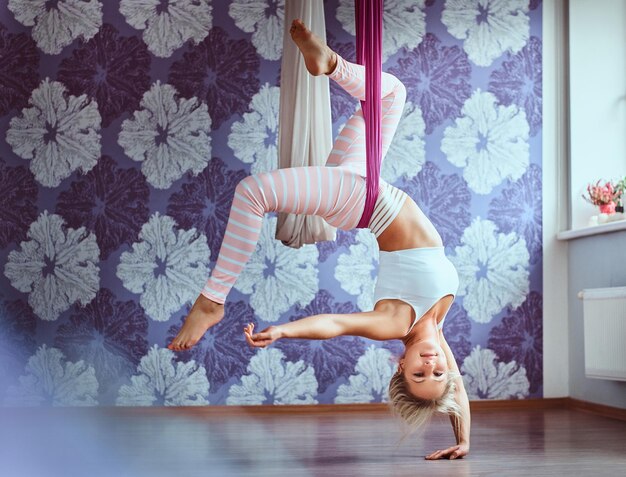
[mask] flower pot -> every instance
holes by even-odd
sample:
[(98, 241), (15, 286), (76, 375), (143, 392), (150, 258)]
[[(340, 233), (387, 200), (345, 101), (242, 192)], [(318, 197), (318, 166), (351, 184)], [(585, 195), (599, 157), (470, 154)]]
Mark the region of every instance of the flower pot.
[(615, 213), (615, 208), (616, 206), (614, 202), (609, 202), (611, 203), (599, 205), (600, 214), (601, 213), (609, 215), (610, 215)]

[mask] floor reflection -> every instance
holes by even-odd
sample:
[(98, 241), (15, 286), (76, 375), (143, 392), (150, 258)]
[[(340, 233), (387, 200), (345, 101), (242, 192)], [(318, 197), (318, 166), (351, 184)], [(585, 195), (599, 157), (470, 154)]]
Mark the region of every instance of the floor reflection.
[(424, 454), (454, 444), (449, 424), (444, 420), (436, 421), (420, 436), (401, 440), (401, 430), (386, 413), (357, 413), (310, 415), (263, 415), (244, 413), (222, 415), (201, 410), (191, 412), (173, 409), (73, 409), (0, 409), (0, 475), (10, 477), (67, 477), (220, 476), (315, 476), (324, 477), (347, 476), (400, 476), (549, 475), (591, 475), (617, 475), (626, 463), (623, 452), (623, 437), (626, 433), (626, 423), (567, 411), (477, 413), (473, 416), (472, 447), (469, 458), (455, 461), (424, 461)]

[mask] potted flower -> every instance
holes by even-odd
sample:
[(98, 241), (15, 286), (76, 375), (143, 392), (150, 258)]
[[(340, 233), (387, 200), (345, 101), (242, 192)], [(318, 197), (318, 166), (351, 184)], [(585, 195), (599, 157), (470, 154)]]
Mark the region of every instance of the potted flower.
[(582, 195), (585, 200), (599, 207), (601, 213), (609, 215), (615, 213), (616, 209), (616, 201), (621, 195), (620, 191), (616, 190), (616, 186), (612, 182), (608, 181), (602, 185), (600, 184), (601, 180), (599, 180), (594, 184), (589, 184), (587, 187), (587, 192), (588, 196)]
[(624, 213), (624, 203), (626, 200), (626, 176), (625, 176), (615, 184), (615, 188), (619, 195), (618, 195), (616, 208), (616, 212)]

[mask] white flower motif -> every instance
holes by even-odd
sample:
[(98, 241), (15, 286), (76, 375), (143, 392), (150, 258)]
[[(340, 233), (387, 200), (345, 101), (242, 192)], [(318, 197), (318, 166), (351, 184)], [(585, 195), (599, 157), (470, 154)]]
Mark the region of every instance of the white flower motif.
[(210, 386), (204, 366), (197, 364), (194, 359), (187, 362), (175, 362), (175, 354), (167, 348), (160, 348), (155, 344), (141, 360), (137, 368), (139, 374), (132, 376), (130, 385), (122, 385), (119, 390), (115, 405), (122, 406), (148, 406), (152, 405), (171, 406), (205, 405), (209, 404), (208, 397)]
[(191, 171), (195, 176), (204, 169), (211, 157), (209, 133), (211, 122), (207, 106), (194, 97), (190, 99), (178, 98), (176, 89), (170, 85), (157, 82), (144, 94), (140, 104), (142, 109), (134, 112), (134, 118), (125, 120), (122, 124), (118, 141), (128, 156), (134, 160), (142, 163), (142, 171), (150, 184), (159, 189), (165, 189), (171, 186), (174, 181), (180, 179), (186, 171)]
[(202, 42), (212, 27), (212, 7), (209, 0), (120, 0), (120, 11), (130, 25), (139, 30), (144, 30), (143, 39), (151, 52), (158, 57), (170, 57), (174, 51), (190, 39), (197, 43)]
[(470, 399), (500, 399), (523, 398), (529, 395), (529, 385), (525, 368), (514, 361), (508, 363), (498, 362), (496, 354), (490, 349), (483, 349), (478, 345), (472, 351), (470, 355), (466, 357), (461, 368), (466, 389)]
[(167, 215), (162, 216), (157, 212), (143, 225), (139, 236), (140, 242), (134, 243), (132, 252), (122, 252), (116, 274), (122, 281), (124, 286), (131, 292), (141, 294), (140, 303), (148, 315), (156, 321), (167, 321), (172, 313), (179, 309), (184, 303), (193, 301), (196, 297), (199, 284), (203, 284), (208, 275), (208, 264), (210, 252), (205, 235), (197, 232), (195, 228), (188, 230), (175, 230), (176, 221)]
[(235, 122), (231, 127), (231, 132), (228, 138), (228, 146), (233, 150), (235, 157), (246, 163), (251, 163), (251, 173), (265, 172), (277, 169), (278, 157), (278, 124), (279, 102), (279, 87), (270, 87), (267, 83), (253, 97), (249, 106), (250, 112), (243, 114), (243, 121)]
[(357, 296), (357, 304), (361, 310), (372, 310), (374, 305), (373, 300), (373, 294), (376, 281), (373, 272), (378, 268), (378, 246), (375, 237), (369, 230), (363, 229), (359, 229), (356, 235), (356, 244), (350, 246), (348, 253), (342, 254), (338, 257), (337, 265), (334, 274), (335, 278), (340, 284), (341, 288), (351, 295)]
[(395, 366), (390, 351), (371, 345), (359, 359), (355, 367), (356, 374), (349, 377), (349, 383), (340, 385), (337, 390), (337, 395), (335, 398), (335, 403), (351, 403), (384, 402), (388, 399), (387, 392), (388, 386), (395, 370)]
[(245, 294), (251, 294), (250, 304), (259, 318), (266, 322), (274, 322), (278, 320), (281, 314), (296, 304), (303, 307), (309, 304), (314, 298), (319, 289), (318, 268), (317, 268), (319, 252), (315, 245), (308, 245), (299, 249), (295, 249), (285, 246), (279, 241), (274, 239), (277, 219), (273, 217), (266, 217), (255, 252), (234, 285), (236, 289)]
[(8, 9), (14, 14), (17, 21), (26, 26), (33, 26), (32, 37), (43, 52), (49, 54), (59, 54), (63, 48), (71, 43), (78, 37), (88, 40), (95, 36), (102, 24), (102, 4), (97, 0), (58, 0), (54, 3), (47, 0), (9, 0)]
[[(382, 59), (383, 63), (402, 48), (412, 49), (421, 43), (426, 30), (425, 15), (425, 0), (385, 0), (383, 16), (383, 44)], [(336, 17), (345, 31), (356, 36), (354, 0), (339, 0)]]
[(450, 258), (458, 270), (460, 282), (458, 296), (464, 296), (463, 306), (467, 311), (470, 318), (479, 323), (487, 323), (508, 304), (514, 309), (522, 304), (529, 291), (529, 255), (525, 240), (514, 232), (506, 234), (498, 233), (495, 223), (477, 217), (464, 232), (461, 241), (462, 245), (455, 247), (455, 255)]
[(86, 231), (85, 227), (65, 229), (63, 217), (45, 211), (30, 226), (27, 236), (29, 240), (20, 244), (21, 250), (11, 250), (5, 268), (5, 274), (15, 288), (29, 295), (28, 301), (34, 312), (43, 320), (54, 321), (76, 301), (85, 306), (95, 297), (99, 286), (99, 248), (94, 234)]
[(55, 348), (48, 348), (44, 343), (29, 360), (25, 368), (26, 374), (19, 377), (19, 385), (8, 387), (5, 399), (5, 404), (15, 406), (39, 406), (43, 405), (56, 406), (97, 406), (98, 386), (94, 368), (88, 365), (82, 360), (75, 362), (66, 361), (62, 352)]
[(284, 0), (269, 0), (269, 2), (264, 0), (233, 0), (229, 8), (229, 15), (235, 22), (236, 26), (245, 32), (249, 33), (253, 33), (251, 39), (252, 43), (261, 57), (267, 60), (279, 60), (282, 54), (283, 34), (284, 12)]
[(479, 88), (465, 103), (462, 109), (463, 117), (457, 118), (455, 126), (450, 126), (445, 129), (441, 147), (450, 162), (456, 166), (464, 168), (463, 176), (472, 190), (480, 194), (488, 194), (505, 179), (515, 181), (523, 175), (529, 166), (529, 127), (524, 110), (513, 104), (509, 106), (496, 105), (496, 96), (488, 92), (481, 92)]
[(463, 47), (470, 60), (480, 66), (488, 66), (507, 50), (513, 53), (519, 52), (527, 42), (529, 38), (528, 0), (446, 0), (441, 20), (447, 28), (449, 33), (457, 39), (464, 40)]
[(38, 182), (47, 187), (55, 187), (75, 170), (79, 169), (84, 173), (92, 169), (97, 163), (101, 150), (99, 129), (101, 125), (101, 119), (96, 102), (88, 100), (87, 95), (75, 96), (67, 94), (64, 84), (46, 78), (41, 82), (40, 86), (33, 91), (29, 101), (31, 107), (22, 109), (22, 116), (12, 117), (6, 137), (7, 142), (12, 148), (15, 154), (24, 159), (31, 160), (30, 168)]
[(318, 383), (312, 366), (307, 365), (301, 360), (296, 362), (284, 361), (285, 357), (282, 351), (276, 348), (258, 349), (256, 354), (252, 357), (247, 368), (249, 374), (242, 376), (240, 384), (235, 384), (230, 387), (226, 403), (230, 405), (248, 405), (269, 403), (278, 405), (291, 404), (316, 404), (317, 400), (313, 397), (317, 394)]
[(425, 123), (423, 119), (421, 109), (411, 102), (407, 102), (404, 109), (403, 114), (389, 149), (382, 164), (381, 173), (381, 177), (387, 182), (392, 183), (399, 179), (403, 176), (408, 179), (414, 177), (420, 172), (425, 161), (425, 144), (424, 140), (425, 132)]

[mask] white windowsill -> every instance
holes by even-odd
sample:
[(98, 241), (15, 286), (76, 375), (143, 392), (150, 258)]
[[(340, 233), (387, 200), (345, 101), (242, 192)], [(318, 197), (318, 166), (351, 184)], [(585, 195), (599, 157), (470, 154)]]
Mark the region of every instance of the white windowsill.
[(559, 232), (557, 235), (557, 240), (569, 240), (582, 237), (607, 233), (623, 230), (626, 230), (626, 220), (621, 220), (612, 222), (576, 229)]

